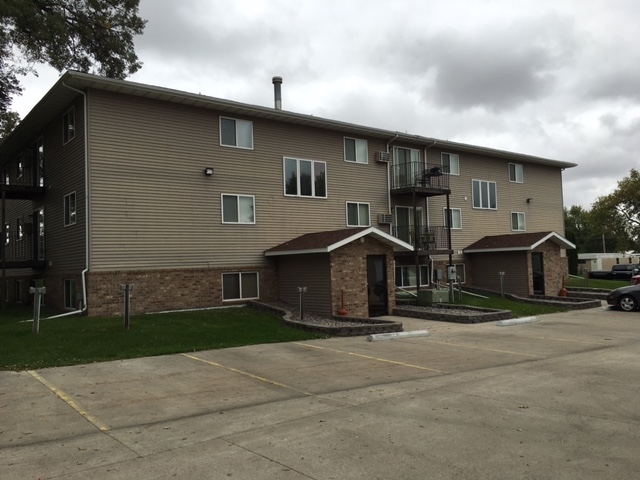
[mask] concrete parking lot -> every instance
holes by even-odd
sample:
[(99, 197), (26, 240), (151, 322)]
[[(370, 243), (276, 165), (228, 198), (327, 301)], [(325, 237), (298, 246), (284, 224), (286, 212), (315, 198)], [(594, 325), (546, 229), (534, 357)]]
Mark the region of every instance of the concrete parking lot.
[(598, 309), (540, 316), (538, 323), (501, 327), (494, 323), (469, 325), (402, 319), (406, 331), (427, 329), (430, 336), (368, 343), (363, 336), (236, 348), (24, 372), (0, 372), (0, 479), (301, 479), (635, 479), (640, 477), (640, 314)]

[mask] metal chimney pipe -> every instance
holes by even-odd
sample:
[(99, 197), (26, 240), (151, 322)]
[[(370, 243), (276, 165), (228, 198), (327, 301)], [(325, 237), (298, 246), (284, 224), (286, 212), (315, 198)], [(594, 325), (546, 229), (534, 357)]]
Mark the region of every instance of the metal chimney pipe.
[(282, 110), (282, 102), (281, 91), (282, 77), (278, 76), (274, 76), (272, 79), (272, 82), (274, 86), (275, 105), (275, 109), (280, 110)]

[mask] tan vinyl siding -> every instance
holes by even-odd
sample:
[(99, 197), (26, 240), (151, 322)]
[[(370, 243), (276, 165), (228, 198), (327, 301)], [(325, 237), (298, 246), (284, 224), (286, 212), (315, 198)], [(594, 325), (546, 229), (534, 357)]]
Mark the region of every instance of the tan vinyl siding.
[[(509, 182), (508, 161), (464, 153), (460, 153), (460, 176), (450, 176), (451, 193), (450, 198), (450, 208), (460, 208), (462, 220), (462, 230), (452, 230), (452, 244), (454, 251), (461, 250), (484, 236), (517, 233), (511, 230), (511, 212), (525, 212), (526, 232), (548, 231), (552, 230), (564, 236), (562, 185), (561, 169), (533, 164), (523, 163), (524, 183)], [(472, 190), (473, 179), (495, 182), (497, 191), (497, 210), (473, 209)], [(446, 196), (429, 198), (429, 224), (435, 226), (444, 225), (443, 210), (446, 205)], [(440, 150), (430, 149), (428, 153), (430, 163), (438, 163), (440, 159)], [(527, 204), (527, 198), (532, 198), (531, 202)]]
[(305, 311), (323, 315), (331, 315), (331, 280), (329, 254), (312, 254), (305, 255), (282, 256), (278, 258), (278, 289), (280, 299), (294, 305), (299, 306), (299, 296), (298, 287), (307, 287), (307, 292), (304, 297)]
[[(91, 108), (90, 175), (92, 202), (92, 242), (91, 259), (92, 269), (203, 267), (265, 264), (263, 251), (306, 232), (340, 229), (346, 227), (346, 201), (370, 202), (371, 226), (377, 226), (377, 213), (388, 213), (386, 165), (375, 163), (375, 151), (386, 148), (382, 142), (368, 142), (369, 163), (365, 165), (344, 162), (343, 133), (247, 118), (253, 121), (253, 150), (224, 147), (219, 144), (219, 112), (100, 92), (91, 91), (89, 95)], [(285, 197), (283, 181), (283, 156), (327, 162), (327, 198)], [(221, 194), (255, 195), (255, 225), (223, 225), (221, 215)], [(204, 167), (214, 167), (214, 174), (209, 177), (203, 174)]]

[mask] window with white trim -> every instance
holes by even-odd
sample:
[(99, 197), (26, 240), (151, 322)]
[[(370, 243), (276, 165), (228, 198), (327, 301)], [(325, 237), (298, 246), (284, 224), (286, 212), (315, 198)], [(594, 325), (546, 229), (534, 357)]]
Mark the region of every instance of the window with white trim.
[(227, 146), (248, 149), (253, 149), (253, 126), (251, 121), (240, 120), (224, 117), (220, 117), (220, 144), (223, 146)]
[(508, 167), (509, 171), (509, 181), (517, 183), (523, 183), (523, 165), (517, 164), (509, 163)]
[(22, 218), (17, 218), (16, 221), (16, 240), (19, 241), (23, 239), (24, 237), (24, 223)]
[[(458, 229), (462, 229), (461, 214), (461, 208), (451, 208), (451, 227), (453, 230)], [(446, 208), (443, 208), (443, 212), (444, 224), (445, 228), (448, 228), (449, 218), (448, 212)]]
[(442, 153), (441, 156), (443, 171), (452, 175), (460, 175), (459, 154)]
[(238, 272), (234, 273), (222, 273), (222, 289), (223, 301), (251, 299), (255, 299), (259, 298), (259, 283), (258, 272)]
[(526, 229), (525, 216), (525, 212), (511, 212), (511, 227), (512, 231), (525, 231)]
[(480, 209), (497, 209), (497, 191), (496, 182), (479, 180), (472, 180), (472, 190), (473, 208)]
[(73, 192), (64, 196), (64, 226), (68, 226), (76, 224), (76, 194), (77, 193)]
[(293, 196), (327, 198), (326, 163), (321, 161), (304, 160), (285, 157), (283, 161), (284, 181), (284, 192), (286, 196)]
[(64, 305), (66, 309), (76, 309), (77, 296), (75, 280), (73, 279), (64, 279)]
[(67, 111), (63, 116), (63, 145), (70, 141), (75, 137), (75, 112), (73, 107)]
[[(406, 266), (395, 266), (395, 285), (398, 287), (416, 287), (416, 270), (415, 265), (408, 265)], [(429, 285), (429, 269), (428, 265), (420, 265), (420, 278), (421, 286)]]
[(456, 276), (455, 283), (463, 284), (466, 283), (466, 277), (465, 264), (454, 264), (454, 265), (456, 269)]
[(222, 222), (232, 224), (255, 224), (255, 197), (251, 195), (244, 195), (222, 194)]
[(370, 226), (370, 206), (368, 203), (346, 202), (347, 218), (347, 226), (366, 226), (366, 227)]
[(9, 223), (5, 223), (4, 228), (5, 226), (5, 245), (10, 243), (10, 225)]
[(368, 164), (368, 146), (366, 140), (344, 137), (344, 157), (345, 161), (350, 162), (364, 164)]
[(21, 179), (24, 173), (24, 165), (23, 158), (20, 154), (16, 160), (16, 179)]

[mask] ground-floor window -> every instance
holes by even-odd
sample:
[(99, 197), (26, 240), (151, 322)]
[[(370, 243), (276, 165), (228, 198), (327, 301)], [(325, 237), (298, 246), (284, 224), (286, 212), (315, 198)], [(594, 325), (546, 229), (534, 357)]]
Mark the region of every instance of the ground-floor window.
[[(410, 266), (395, 266), (395, 285), (398, 287), (414, 287), (417, 285), (416, 276), (416, 269), (415, 265)], [(429, 273), (429, 269), (428, 265), (420, 265), (420, 286), (428, 285)]]
[(243, 272), (239, 273), (226, 273), (222, 274), (223, 297), (223, 301), (233, 300), (252, 299), (259, 298), (259, 280), (257, 272)]
[(76, 305), (76, 287), (74, 279), (64, 279), (64, 304), (65, 308), (70, 309), (74, 309)]
[(466, 277), (465, 264), (455, 264), (456, 270), (456, 283), (458, 283), (462, 284), (466, 283)]

